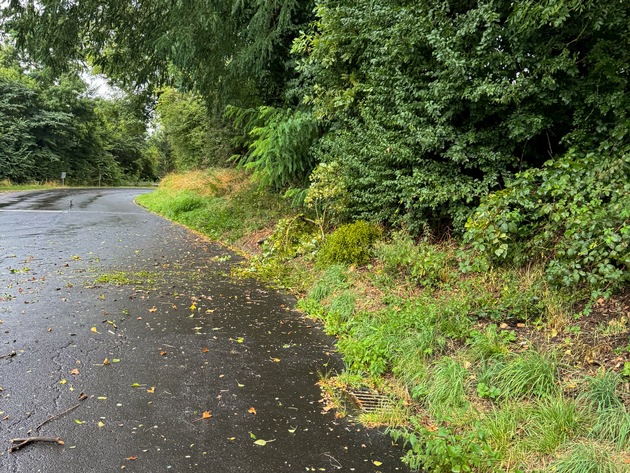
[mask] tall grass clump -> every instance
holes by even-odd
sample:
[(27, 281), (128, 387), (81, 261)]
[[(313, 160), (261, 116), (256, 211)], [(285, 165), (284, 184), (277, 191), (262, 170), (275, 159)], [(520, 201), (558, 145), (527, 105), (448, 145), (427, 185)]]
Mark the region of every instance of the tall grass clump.
[(497, 374), (494, 381), (500, 390), (500, 398), (517, 398), (542, 397), (555, 394), (560, 390), (556, 384), (557, 368), (556, 356), (544, 354), (531, 350), (525, 353), (513, 356), (511, 360), (507, 361)]
[(468, 373), (464, 367), (458, 360), (448, 357), (439, 358), (432, 371), (432, 375), (426, 380), (427, 388), (426, 402), (431, 412), (439, 419), (450, 419), (457, 416), (467, 404), (465, 389), (465, 383)]
[(575, 444), (553, 464), (551, 471), (558, 473), (620, 473), (628, 471), (614, 455), (610, 448), (605, 445), (579, 442)]

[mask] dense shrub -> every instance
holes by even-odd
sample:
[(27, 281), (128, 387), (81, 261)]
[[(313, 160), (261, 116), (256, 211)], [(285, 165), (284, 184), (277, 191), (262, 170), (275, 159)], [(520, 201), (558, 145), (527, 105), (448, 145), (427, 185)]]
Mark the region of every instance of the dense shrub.
[(599, 289), (618, 287), (630, 281), (630, 147), (606, 153), (606, 147), (612, 146), (610, 142), (605, 142), (598, 153), (583, 154), (572, 151), (560, 159), (549, 161), (543, 168), (523, 172), (503, 190), (487, 197), (467, 223), (467, 240), (496, 260), (508, 259), (523, 265), (534, 255), (547, 260), (547, 277), (557, 285), (568, 286), (584, 283)]
[(337, 264), (360, 265), (365, 264), (370, 260), (372, 253), (372, 246), (377, 239), (381, 236), (381, 232), (379, 228), (364, 221), (358, 221), (354, 223), (343, 225), (338, 228), (325, 239), (319, 252), (317, 258), (319, 263), (326, 264)]

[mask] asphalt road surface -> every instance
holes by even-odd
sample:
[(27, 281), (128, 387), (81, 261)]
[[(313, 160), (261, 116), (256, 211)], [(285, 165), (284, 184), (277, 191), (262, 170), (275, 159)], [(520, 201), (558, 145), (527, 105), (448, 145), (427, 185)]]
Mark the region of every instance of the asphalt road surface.
[[(142, 189), (65, 189), (52, 191), (0, 194), (0, 471), (32, 473), (113, 472), (290, 472), (323, 471), (389, 472), (405, 471), (400, 462), (401, 451), (380, 431), (369, 431), (325, 409), (317, 383), (319, 373), (339, 365), (331, 339), (314, 323), (292, 310), (293, 299), (250, 280), (236, 280), (229, 276), (230, 267), (240, 259), (222, 247), (136, 206), (132, 200)], [(36, 442), (10, 453), (11, 439), (31, 437), (59, 438), (64, 444)]]

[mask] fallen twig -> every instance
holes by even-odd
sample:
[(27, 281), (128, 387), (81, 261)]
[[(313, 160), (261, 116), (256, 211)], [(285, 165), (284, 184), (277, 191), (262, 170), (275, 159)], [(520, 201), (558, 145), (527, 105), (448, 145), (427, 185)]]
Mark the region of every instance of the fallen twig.
[(9, 448), (8, 452), (13, 452), (18, 450), (23, 447), (31, 443), (38, 442), (43, 442), (56, 443), (59, 445), (64, 445), (64, 441), (60, 438), (46, 437), (27, 437), (25, 438), (19, 438), (11, 439), (11, 443), (17, 444)]
[(79, 403), (62, 412), (53, 416), (51, 416), (36, 427), (33, 430), (37, 431), (43, 426), (49, 422), (62, 416), (66, 414), (79, 407), (81, 403)]
[(18, 354), (14, 351), (11, 351), (11, 352), (5, 355), (1, 355), (0, 358), (0, 359), (9, 358), (10, 358), (17, 355)]

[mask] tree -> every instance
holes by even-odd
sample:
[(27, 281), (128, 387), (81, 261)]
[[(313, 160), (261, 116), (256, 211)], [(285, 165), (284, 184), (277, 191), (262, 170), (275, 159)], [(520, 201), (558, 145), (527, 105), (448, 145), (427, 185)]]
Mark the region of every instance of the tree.
[(54, 0), (12, 0), (3, 12), (5, 28), (15, 36), (19, 46), (28, 49), (32, 57), (57, 71), (64, 71), (73, 62), (86, 60), (111, 77), (137, 90), (149, 87), (172, 84), (194, 88), (206, 98), (209, 103), (220, 107), (228, 102), (237, 105), (267, 104), (284, 99), (285, 84), (293, 75), (289, 52), (293, 38), (312, 17), (313, 0), (244, 0), (222, 1), (216, 0), (180, 1), (162, 0), (131, 2), (125, 0), (66, 2)]

